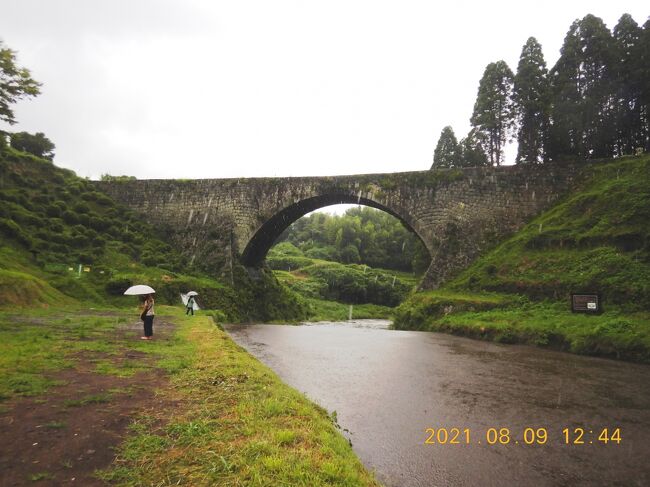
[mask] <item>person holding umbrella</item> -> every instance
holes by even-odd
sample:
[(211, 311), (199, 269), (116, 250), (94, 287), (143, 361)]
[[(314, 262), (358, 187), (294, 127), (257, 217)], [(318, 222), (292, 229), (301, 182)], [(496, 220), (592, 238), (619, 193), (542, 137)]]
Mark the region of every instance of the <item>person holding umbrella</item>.
[(196, 302), (196, 297), (199, 294), (195, 291), (191, 291), (185, 295), (181, 295), (181, 298), (185, 304), (185, 316), (189, 315), (191, 312), (194, 317), (194, 310), (199, 308)]
[(156, 293), (154, 289), (145, 285), (135, 285), (127, 289), (124, 293), (124, 295), (140, 295), (144, 296), (140, 318), (144, 323), (144, 335), (140, 338), (146, 340), (151, 340), (153, 337), (154, 304), (153, 294)]

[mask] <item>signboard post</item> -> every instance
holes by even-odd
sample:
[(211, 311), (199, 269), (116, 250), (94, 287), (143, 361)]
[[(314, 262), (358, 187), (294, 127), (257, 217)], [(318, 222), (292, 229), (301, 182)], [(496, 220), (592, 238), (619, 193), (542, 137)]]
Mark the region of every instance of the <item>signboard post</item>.
[(602, 312), (600, 295), (597, 293), (571, 293), (571, 311), (574, 312), (597, 314)]

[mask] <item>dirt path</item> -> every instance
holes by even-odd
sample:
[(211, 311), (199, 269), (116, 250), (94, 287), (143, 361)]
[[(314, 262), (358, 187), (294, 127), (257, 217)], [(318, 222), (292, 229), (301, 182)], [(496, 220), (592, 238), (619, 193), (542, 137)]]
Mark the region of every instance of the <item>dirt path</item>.
[[(147, 354), (118, 346), (116, 354), (85, 352), (77, 356), (74, 367), (48, 375), (62, 384), (51, 388), (41, 397), (21, 398), (3, 403), (3, 409), (0, 413), (0, 487), (31, 485), (46, 486), (76, 485), (85, 487), (107, 485), (93, 476), (96, 470), (108, 467), (115, 457), (115, 449), (125, 437), (128, 426), (136, 414), (160, 408), (168, 409), (174, 406), (163, 394), (155, 394), (167, 385), (168, 380), (165, 374), (154, 366), (154, 359)], [(96, 359), (108, 360), (117, 365), (126, 360), (148, 364), (148, 368), (130, 377), (120, 377), (94, 372)], [(119, 331), (126, 340), (139, 340), (142, 325), (134, 323), (120, 327)], [(156, 340), (167, 340), (174, 326), (168, 321), (158, 319), (155, 328)]]

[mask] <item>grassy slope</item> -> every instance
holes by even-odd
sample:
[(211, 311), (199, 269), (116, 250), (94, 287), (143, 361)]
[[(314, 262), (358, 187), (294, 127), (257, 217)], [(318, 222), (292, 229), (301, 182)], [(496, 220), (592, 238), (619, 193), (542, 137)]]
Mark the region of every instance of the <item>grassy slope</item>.
[(348, 320), (350, 305), (353, 304), (352, 319), (373, 318), (389, 318), (392, 313), (392, 307), (399, 303), (418, 282), (418, 278), (413, 274), (369, 267), (364, 265), (342, 263), (307, 257), (297, 248), (285, 242), (270, 250), (267, 260), (277, 279), (305, 300), (309, 308), (309, 320), (318, 321), (335, 321)]
[[(650, 156), (615, 161), (589, 167), (590, 179), (563, 201), (531, 222), (519, 232), (479, 259), (457, 278), (439, 290), (415, 294), (395, 311), (395, 328), (441, 331), (506, 342), (519, 342), (559, 348), (575, 352), (650, 361), (650, 175)], [(595, 291), (603, 293), (605, 313), (599, 316), (576, 315), (569, 311), (569, 293), (573, 291)]]
[(23, 307), (27, 305), (37, 307), (47, 307), (53, 305), (72, 305), (76, 300), (64, 294), (50, 285), (47, 281), (47, 275), (29, 261), (26, 255), (14, 248), (0, 245), (0, 298), (2, 302), (1, 307)]
[(546, 299), (566, 299), (571, 291), (597, 291), (602, 293), (606, 303), (624, 304), (639, 309), (650, 310), (650, 202), (650, 156), (591, 166), (588, 170), (592, 175), (589, 181), (563, 201), (531, 222), (518, 233), (481, 258), (446, 287), (451, 289), (492, 291), (523, 294), (535, 300)]

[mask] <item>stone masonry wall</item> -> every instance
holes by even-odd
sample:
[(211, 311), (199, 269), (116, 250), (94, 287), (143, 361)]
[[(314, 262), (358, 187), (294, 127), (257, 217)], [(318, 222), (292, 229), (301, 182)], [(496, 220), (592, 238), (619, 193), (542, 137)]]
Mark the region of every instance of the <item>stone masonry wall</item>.
[(96, 183), (98, 187), (119, 202), (147, 215), (150, 221), (170, 227), (172, 241), (186, 256), (189, 263), (206, 268), (223, 277), (228, 276), (235, 261), (243, 258), (243, 264), (258, 267), (269, 247), (285, 228), (305, 213), (326, 205), (341, 203), (361, 203), (384, 210), (399, 218), (419, 236), (431, 254), (432, 261), (420, 287), (435, 288), (465, 268), (483, 251), (508, 234), (512, 233), (563, 195), (581, 176), (581, 166), (546, 166), (510, 166), (495, 168), (475, 168), (384, 174), (328, 177), (220, 179), (175, 180), (142, 180)]

